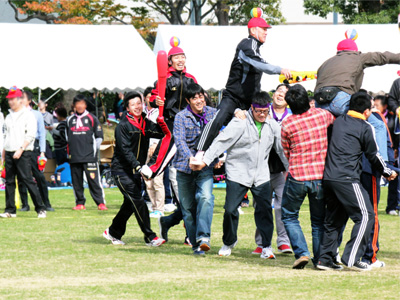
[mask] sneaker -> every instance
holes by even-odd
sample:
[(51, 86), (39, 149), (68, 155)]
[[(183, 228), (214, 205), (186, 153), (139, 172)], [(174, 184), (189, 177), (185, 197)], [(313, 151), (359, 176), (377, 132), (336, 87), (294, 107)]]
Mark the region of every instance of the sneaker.
[(334, 263), (335, 262), (325, 263), (318, 261), (318, 263), (315, 267), (320, 270), (330, 270), (339, 271), (343, 269), (343, 267)]
[(386, 213), (389, 215), (398, 216), (398, 214), (396, 210), (390, 210), (390, 211)]
[(375, 262), (370, 264), (371, 267), (374, 268), (381, 268), (385, 267), (385, 263), (383, 261), (377, 260)]
[(200, 250), (206, 252), (210, 250), (211, 248), (210, 249), (210, 244), (208, 240), (201, 240), (199, 248)]
[(148, 201), (147, 200), (146, 204), (148, 208), (149, 212), (153, 212), (152, 205), (152, 203)]
[(278, 247), (278, 252), (283, 253), (292, 254), (293, 252), (289, 245), (285, 244), (282, 244), (282, 245)]
[(204, 256), (205, 255), (205, 251), (204, 251), (199, 248), (198, 249), (193, 251), (193, 255), (202, 256)]
[(262, 252), (263, 248), (259, 246), (251, 253), (255, 255), (260, 255)]
[(175, 204), (171, 203), (167, 204), (165, 204), (164, 207), (164, 211), (167, 212), (172, 212), (176, 210), (177, 208), (177, 206)]
[(261, 252), (260, 258), (267, 259), (276, 259), (275, 255), (273, 254), (272, 249), (271, 247), (266, 247), (262, 249), (262, 254)]
[(243, 215), (244, 213), (244, 212), (240, 206), (239, 206), (237, 210), (238, 210), (239, 214), (239, 215)]
[(292, 268), (295, 269), (302, 269), (308, 264), (309, 258), (308, 256), (303, 256), (301, 257), (295, 261)]
[(28, 204), (27, 206), (25, 206), (18, 210), (21, 211), (30, 211), (30, 208)]
[(246, 208), (249, 207), (249, 203), (245, 202), (242, 202), (241, 205), (242, 208)]
[(120, 240), (115, 238), (109, 234), (109, 228), (107, 228), (103, 233), (103, 237), (112, 242), (113, 245), (125, 245), (125, 243), (124, 242)]
[(190, 241), (188, 236), (186, 236), (184, 241), (184, 245), (188, 246), (192, 246), (191, 242)]
[(45, 210), (43, 210), (38, 213), (38, 218), (46, 218), (47, 215)]
[(164, 214), (161, 212), (156, 210), (156, 211), (151, 212), (150, 215), (151, 218), (161, 218)]
[(50, 211), (53, 212), (56, 210), (54, 208), (50, 207), (46, 207), (46, 211)]
[(165, 240), (161, 238), (157, 237), (155, 237), (150, 243), (146, 243), (147, 246), (157, 247), (165, 243)]
[(166, 226), (164, 222), (163, 217), (160, 217), (158, 220), (158, 222), (160, 230), (160, 237), (165, 240), (166, 243), (168, 240), (168, 233), (169, 227)]
[(16, 216), (16, 214), (12, 214), (12, 213), (5, 212), (5, 213), (0, 214), (0, 217), (3, 218), (15, 218)]
[(357, 261), (357, 263), (356, 261), (352, 267), (347, 267), (351, 270), (358, 271), (358, 272), (369, 271), (373, 268), (367, 263), (359, 261)]
[(229, 246), (225, 245), (222, 246), (218, 253), (219, 256), (229, 256), (231, 254), (231, 250), (236, 246), (237, 242), (237, 240), (235, 243)]
[(74, 208), (71, 209), (76, 210), (86, 210), (85, 206), (81, 204), (76, 205)]
[(105, 211), (103, 210), (108, 210), (108, 209), (104, 203), (102, 203), (98, 205), (98, 210)]
[(338, 248), (336, 257), (334, 259), (334, 263), (338, 265), (341, 265), (342, 264), (341, 259), (340, 253), (339, 252), (339, 248)]

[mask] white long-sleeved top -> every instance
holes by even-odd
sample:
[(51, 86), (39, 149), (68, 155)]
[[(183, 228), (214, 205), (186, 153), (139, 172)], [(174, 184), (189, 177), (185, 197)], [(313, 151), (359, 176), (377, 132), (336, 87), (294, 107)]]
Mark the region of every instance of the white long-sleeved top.
[(23, 145), (24, 141), (29, 141), (29, 145), (24, 149), (27, 151), (32, 151), (34, 147), (34, 142), (36, 134), (37, 128), (37, 122), (35, 117), (31, 111), (24, 107), (20, 111), (16, 112), (9, 110), (10, 113), (6, 117), (3, 128), (4, 140), (4, 147), (5, 151), (10, 152), (14, 152), (18, 150)]

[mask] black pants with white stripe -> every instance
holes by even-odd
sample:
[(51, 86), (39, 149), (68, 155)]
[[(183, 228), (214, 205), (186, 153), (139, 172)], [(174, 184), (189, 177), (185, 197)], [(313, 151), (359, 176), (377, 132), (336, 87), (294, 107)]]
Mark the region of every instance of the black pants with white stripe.
[(349, 217), (354, 223), (350, 239), (346, 245), (341, 260), (346, 265), (350, 267), (364, 255), (370, 234), (374, 223), (374, 212), (368, 194), (359, 181), (353, 181), (343, 182), (324, 180), (324, 189), (326, 197), (326, 213), (324, 225), (325, 229), (320, 249), (320, 261), (326, 263), (331, 262), (337, 253), (338, 241), (338, 236)]
[(250, 105), (241, 102), (233, 97), (228, 93), (224, 91), (223, 97), (219, 106), (216, 114), (212, 120), (205, 126), (194, 148), (199, 151), (206, 151), (209, 147), (215, 138), (219, 133), (223, 125), (227, 125), (233, 117), (236, 109), (239, 108), (243, 110), (248, 110), (250, 107)]
[(157, 236), (151, 229), (151, 226), (148, 208), (142, 196), (141, 189), (141, 178), (139, 174), (135, 175), (114, 175), (114, 181), (116, 182), (119, 189), (123, 195), (124, 199), (123, 203), (119, 211), (113, 220), (112, 224), (109, 228), (110, 235), (120, 240), (125, 233), (127, 223), (132, 214), (135, 214), (136, 219), (144, 235), (145, 242), (148, 243)]
[(85, 173), (87, 180), (89, 188), (90, 193), (97, 206), (98, 204), (105, 203), (104, 198), (104, 191), (101, 182), (99, 167), (98, 163), (70, 163), (71, 173), (71, 178), (77, 205), (79, 204), (84, 205), (86, 201), (84, 194), (84, 182), (83, 173)]

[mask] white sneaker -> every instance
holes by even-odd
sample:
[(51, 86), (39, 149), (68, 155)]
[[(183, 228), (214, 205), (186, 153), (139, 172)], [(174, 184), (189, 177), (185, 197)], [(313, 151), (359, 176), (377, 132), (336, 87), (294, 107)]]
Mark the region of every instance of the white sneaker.
[(219, 256), (229, 256), (231, 254), (231, 250), (236, 246), (237, 242), (237, 240), (235, 243), (229, 246), (225, 245), (222, 246), (218, 253)]
[(112, 242), (113, 245), (124, 245), (126, 244), (122, 241), (113, 237), (109, 234), (109, 228), (107, 228), (103, 233), (103, 237)]
[(156, 211), (151, 212), (150, 215), (151, 218), (157, 218), (157, 219), (165, 215), (161, 212), (156, 210)]
[(165, 204), (164, 207), (164, 211), (167, 212), (172, 212), (176, 210), (177, 208), (177, 206), (175, 204), (171, 203), (167, 204)]
[(272, 248), (270, 247), (266, 247), (262, 249), (262, 254), (261, 252), (260, 258), (267, 259), (276, 259), (276, 258), (273, 252), (272, 253)]
[(13, 214), (6, 212), (1, 214), (0, 213), (0, 217), (3, 218), (15, 218), (16, 216), (16, 214)]
[(147, 246), (157, 247), (165, 243), (165, 240), (161, 238), (157, 237), (155, 237), (150, 243), (146, 243)]
[(381, 268), (385, 267), (385, 263), (382, 261), (377, 260), (373, 263), (369, 265), (373, 268)]
[(389, 215), (398, 216), (398, 214), (396, 210), (392, 210), (387, 213)]
[(239, 214), (239, 215), (243, 215), (244, 213), (244, 212), (240, 206), (239, 206), (237, 210), (238, 210)]
[(44, 211), (40, 211), (38, 214), (38, 218), (46, 218), (47, 214), (46, 216), (46, 211), (42, 210)]
[(150, 202), (146, 202), (146, 204), (148, 208), (149, 212), (153, 212), (152, 205), (152, 203)]

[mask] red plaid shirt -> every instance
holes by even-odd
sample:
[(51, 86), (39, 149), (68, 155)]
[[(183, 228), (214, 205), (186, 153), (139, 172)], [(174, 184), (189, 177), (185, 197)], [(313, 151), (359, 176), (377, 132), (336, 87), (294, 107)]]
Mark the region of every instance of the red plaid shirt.
[(322, 180), (323, 175), (328, 144), (327, 135), (327, 128), (334, 122), (335, 118), (329, 111), (317, 108), (310, 108), (308, 111), (300, 115), (291, 115), (284, 119), (282, 123), (281, 135), (281, 139), (284, 152), (289, 161), (289, 172), (294, 179), (299, 181)]

